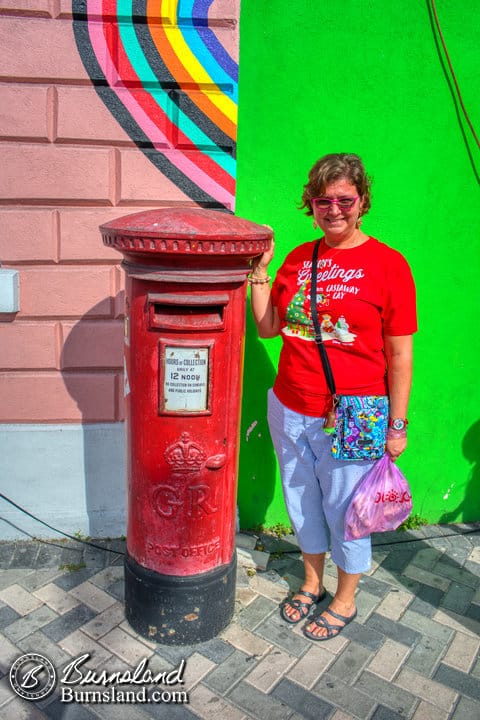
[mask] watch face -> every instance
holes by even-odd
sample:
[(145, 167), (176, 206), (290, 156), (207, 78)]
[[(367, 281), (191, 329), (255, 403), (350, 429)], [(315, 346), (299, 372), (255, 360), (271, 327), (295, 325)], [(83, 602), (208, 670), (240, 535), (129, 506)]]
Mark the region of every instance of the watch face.
[(392, 421), (392, 428), (396, 430), (401, 430), (405, 429), (406, 425), (405, 421), (403, 419), (397, 418)]

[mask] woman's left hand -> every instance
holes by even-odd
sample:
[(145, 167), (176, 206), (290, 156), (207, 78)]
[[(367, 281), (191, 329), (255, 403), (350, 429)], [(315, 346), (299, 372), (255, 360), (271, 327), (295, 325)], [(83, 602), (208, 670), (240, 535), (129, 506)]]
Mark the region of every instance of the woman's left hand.
[(394, 463), (398, 457), (404, 452), (407, 446), (407, 440), (406, 436), (404, 437), (392, 438), (387, 435), (386, 446), (386, 451)]

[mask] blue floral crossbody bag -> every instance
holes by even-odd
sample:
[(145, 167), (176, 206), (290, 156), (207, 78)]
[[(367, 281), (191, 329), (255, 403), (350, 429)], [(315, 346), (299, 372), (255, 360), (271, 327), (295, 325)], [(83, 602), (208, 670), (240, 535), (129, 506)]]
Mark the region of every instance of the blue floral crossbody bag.
[(377, 460), (385, 454), (386, 434), (388, 425), (389, 405), (387, 396), (337, 395), (334, 377), (326, 349), (322, 338), (316, 303), (318, 253), (320, 240), (315, 243), (312, 260), (311, 293), (311, 313), (315, 332), (314, 336), (319, 352), (328, 387), (332, 397), (332, 405), (325, 422), (324, 431), (332, 436), (331, 452), (333, 457), (340, 460)]

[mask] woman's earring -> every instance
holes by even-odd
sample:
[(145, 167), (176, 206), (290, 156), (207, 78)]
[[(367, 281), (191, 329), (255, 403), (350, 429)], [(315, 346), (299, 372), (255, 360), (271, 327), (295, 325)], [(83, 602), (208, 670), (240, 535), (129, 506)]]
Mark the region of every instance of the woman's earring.
[(317, 229), (318, 226), (316, 220), (313, 220), (313, 228), (314, 230)]
[(360, 228), (360, 227), (362, 223), (362, 218), (360, 215), (357, 219), (356, 223), (356, 227), (359, 228)]

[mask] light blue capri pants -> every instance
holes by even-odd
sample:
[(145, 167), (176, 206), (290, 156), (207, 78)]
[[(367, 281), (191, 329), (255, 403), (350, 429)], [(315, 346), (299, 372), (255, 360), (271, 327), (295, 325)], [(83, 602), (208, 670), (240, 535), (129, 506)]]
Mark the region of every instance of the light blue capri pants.
[(344, 540), (344, 516), (356, 486), (363, 475), (374, 464), (369, 461), (340, 461), (331, 456), (331, 437), (323, 432), (324, 418), (305, 416), (295, 412), (284, 406), (270, 388), (268, 395), (268, 421), (273, 443), (279, 462), (285, 500), (289, 516), (302, 551), (309, 554), (324, 553), (330, 549), (333, 562), (344, 571), (351, 574), (362, 573), (370, 569), (371, 561), (371, 544), (370, 537), (349, 541)]

